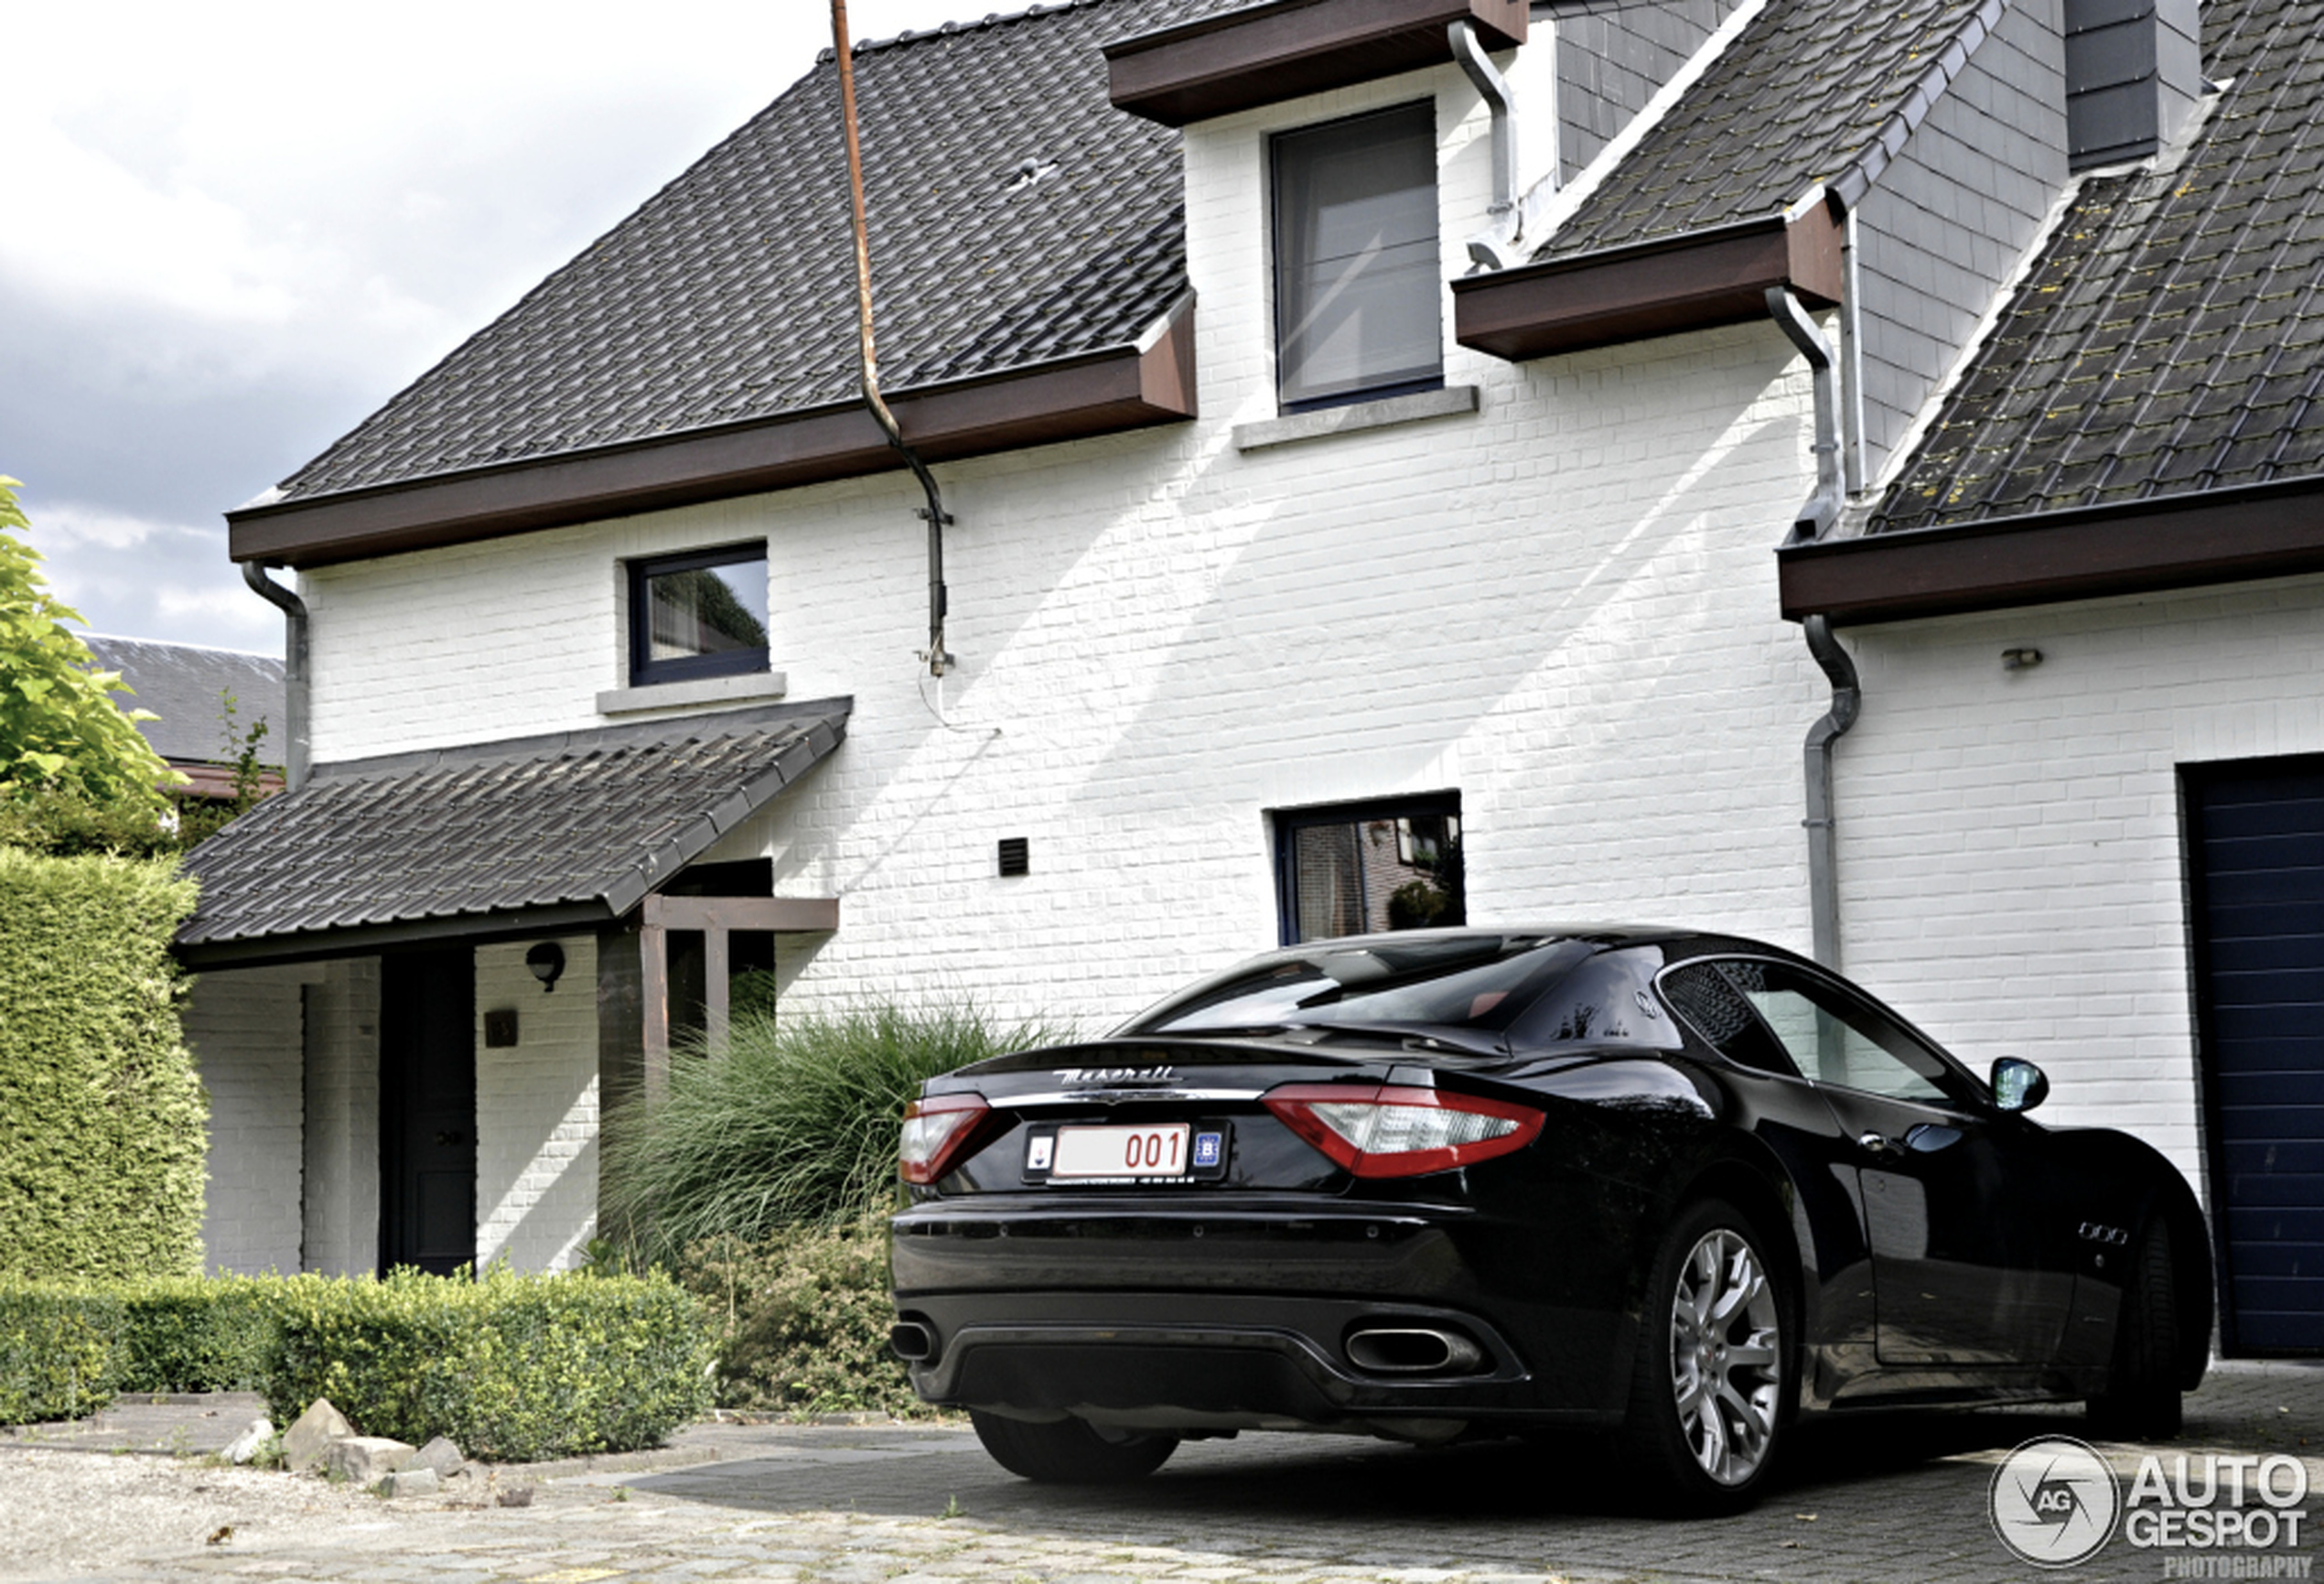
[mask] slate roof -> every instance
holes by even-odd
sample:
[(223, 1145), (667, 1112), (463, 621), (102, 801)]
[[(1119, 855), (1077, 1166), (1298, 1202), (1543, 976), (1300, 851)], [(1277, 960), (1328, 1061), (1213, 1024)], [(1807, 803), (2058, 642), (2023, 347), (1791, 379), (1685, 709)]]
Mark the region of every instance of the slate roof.
[(2088, 182), (1868, 524), (1867, 533), (1935, 527), (2291, 480), (2324, 472), (2324, 0), (2211, 0), (2201, 13), (2208, 78), (2232, 81), (2179, 162)]
[(164, 760), (178, 763), (230, 763), (240, 749), (227, 745), (222, 694), (234, 695), (237, 738), (263, 720), (270, 724), (270, 736), (260, 744), (260, 759), (280, 760), (285, 717), (285, 664), (276, 657), (208, 647), (89, 633), (83, 637), (100, 670), (119, 672), (134, 693), (122, 699), (124, 706), (151, 711), (159, 718), (138, 724), (148, 743)]
[(192, 852), (186, 866), (200, 880), (199, 905), (178, 933), (181, 950), (297, 937), (344, 938), (345, 932), (427, 921), (468, 921), (477, 929), (522, 926), (523, 916), (554, 909), (611, 921), (799, 779), (844, 738), (851, 702), (834, 700), (317, 767), (307, 785), (263, 803)]
[[(296, 499), (789, 414), (855, 398), (855, 305), (835, 69), (828, 50), (818, 67), (618, 226), (279, 487)], [(1233, 7), (1243, 0), (1074, 0), (855, 48), (854, 54), (866, 169), (881, 380), (890, 392), (1133, 345), (1187, 289), (1178, 134), (1112, 107), (1101, 44)]]
[(1533, 256), (1537, 262), (1673, 236), (1782, 211), (1821, 180), (1846, 206), (1858, 201), (2001, 16), (2005, 0), (1773, 0)]

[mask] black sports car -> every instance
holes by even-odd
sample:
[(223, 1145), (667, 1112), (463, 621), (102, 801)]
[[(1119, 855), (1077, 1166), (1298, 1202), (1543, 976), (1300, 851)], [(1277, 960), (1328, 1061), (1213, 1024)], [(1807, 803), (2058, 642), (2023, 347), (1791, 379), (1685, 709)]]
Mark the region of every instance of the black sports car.
[(1264, 1429), (1359, 1432), (1417, 1442), (1525, 1432), (1619, 1429), (1623, 1458), (1689, 1512), (1739, 1507), (1761, 1486), (1797, 1413), (1893, 1406), (2084, 1398), (2103, 1432), (2168, 1435), (2206, 1366), (2212, 1318), (2209, 1235), (2182, 1177), (2146, 1143), (2110, 1129), (2047, 1129), (2028, 1117), (2048, 1089), (2032, 1063), (2004, 1057), (1982, 1081), (1880, 1003), (1803, 958), (1750, 941), (1675, 930), (1591, 927), (1413, 932), (1316, 943), (1262, 955), (1170, 998), (1103, 1040), (990, 1059), (929, 1082), (902, 1126), (909, 1206), (894, 1218), (895, 1344), (926, 1400), (968, 1409), (984, 1445), (1007, 1469), (1038, 1481), (1095, 1482), (1146, 1473), (1183, 1439)]

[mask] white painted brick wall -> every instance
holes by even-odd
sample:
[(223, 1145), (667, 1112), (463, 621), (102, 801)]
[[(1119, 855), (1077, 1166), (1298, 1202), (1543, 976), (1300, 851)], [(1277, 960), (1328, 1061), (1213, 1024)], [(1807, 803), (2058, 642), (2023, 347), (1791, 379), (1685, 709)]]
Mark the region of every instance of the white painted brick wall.
[[(2021, 1054), (2044, 1065), (2054, 1082), (2044, 1121), (2128, 1126), (2157, 1145), (2200, 1186), (2199, 1094), (2177, 766), (2324, 750), (2324, 704), (2316, 684), (2324, 642), (2324, 579), (2304, 579), (1869, 629), (1845, 634), (1864, 681), (1864, 717), (1837, 749), (1837, 806), (1845, 961), (1850, 971), (1981, 1068), (1997, 1054)], [(2044, 653), (2039, 667), (2006, 673), (2001, 652), (2028, 645)]]
[(205, 1209), (202, 1231), (205, 1268), (238, 1272), (296, 1271), (300, 1267), (304, 1086), (301, 1040), (301, 975), (297, 969), (263, 968), (207, 974), (197, 979), (183, 1011), (183, 1028), (210, 1098)]
[[(560, 939), (567, 963), (553, 991), (544, 992), (524, 964), (532, 941), (480, 946), (476, 951), (478, 1203), (477, 1258), (480, 1268), (504, 1257), (519, 1271), (571, 1268), (596, 1228), (598, 1097), (596, 940), (589, 935)], [(496, 1008), (517, 1010), (519, 1040), (514, 1048), (487, 1048), (482, 1014)]]
[[(1490, 196), (1487, 119), (1469, 84), (1448, 67), (1206, 124), (1186, 138), (1202, 418), (1190, 424), (944, 466), (955, 673), (938, 688), (913, 660), (925, 637), (923, 533), (906, 477), (852, 481), (320, 570), (302, 579), (315, 619), (318, 760), (599, 725), (592, 695), (619, 677), (618, 559), (762, 535), (769, 541), (771, 648), (796, 700), (850, 693), (857, 702), (845, 749), (716, 856), (771, 852), (782, 892), (842, 896), (843, 928), (825, 943), (790, 943), (783, 969), (805, 997), (974, 995), (1001, 1015), (1061, 1014), (1103, 1027), (1190, 975), (1275, 941), (1267, 810), (1287, 805), (1454, 787), (1462, 792), (1474, 918), (1644, 916), (1719, 923), (1805, 943), (1799, 739), (1825, 697), (1795, 630), (1777, 618), (1772, 550), (1809, 488), (1805, 372), (1774, 328), (1758, 324), (1514, 367), (1454, 346), (1446, 294), (1446, 379), (1482, 387), (1480, 414), (1238, 454), (1229, 426), (1275, 414), (1265, 260), (1264, 132), (1435, 93), (1442, 135), (1444, 273), (1457, 275)], [(1029, 836), (1033, 874), (997, 879), (994, 842)]]
[(312, 981), (305, 987), (307, 1085), (305, 1269), (333, 1275), (368, 1274), (378, 1266), (380, 1218), (379, 1017), (380, 973), (377, 958), (364, 957), (317, 964), (307, 970)]

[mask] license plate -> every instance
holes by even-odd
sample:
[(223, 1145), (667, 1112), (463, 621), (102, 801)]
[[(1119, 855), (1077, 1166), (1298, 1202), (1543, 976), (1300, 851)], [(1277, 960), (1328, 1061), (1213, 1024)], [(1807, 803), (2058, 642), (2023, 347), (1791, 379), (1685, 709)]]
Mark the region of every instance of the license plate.
[(1049, 1172), (1050, 1178), (1133, 1178), (1185, 1176), (1189, 1169), (1190, 1125), (1067, 1126), (1058, 1130)]

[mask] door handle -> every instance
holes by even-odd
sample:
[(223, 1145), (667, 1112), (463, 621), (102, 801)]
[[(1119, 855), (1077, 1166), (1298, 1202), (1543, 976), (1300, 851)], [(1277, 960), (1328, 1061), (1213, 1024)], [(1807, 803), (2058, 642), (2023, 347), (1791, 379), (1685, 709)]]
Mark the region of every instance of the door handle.
[(465, 1141), (464, 1134), (461, 1130), (437, 1131), (435, 1136), (435, 1145), (441, 1147), (457, 1146)]
[(1905, 1152), (1905, 1147), (1897, 1140), (1875, 1131), (1867, 1131), (1860, 1136), (1857, 1141), (1860, 1148), (1878, 1161), (1891, 1161), (1900, 1158)]

